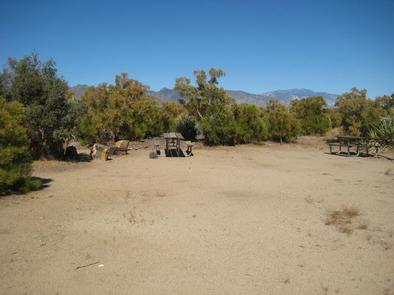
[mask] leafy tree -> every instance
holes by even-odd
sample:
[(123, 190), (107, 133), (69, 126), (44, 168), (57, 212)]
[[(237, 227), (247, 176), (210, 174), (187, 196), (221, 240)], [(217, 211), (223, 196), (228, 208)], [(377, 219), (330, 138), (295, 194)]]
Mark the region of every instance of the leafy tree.
[(97, 141), (104, 142), (110, 139), (116, 139), (126, 138), (137, 139), (160, 134), (164, 127), (160, 115), (160, 111), (155, 98), (148, 93), (149, 88), (138, 81), (129, 79), (125, 72), (115, 78), (115, 85), (101, 84), (96, 87), (90, 87), (81, 98), (85, 114), (79, 126), (79, 133), (81, 138), (91, 142)]
[(373, 107), (373, 102), (368, 99), (366, 90), (361, 90), (354, 88), (349, 92), (337, 97), (337, 101), (336, 103), (338, 110), (341, 115), (341, 125), (344, 133), (351, 135), (367, 135), (372, 125), (377, 124), (380, 118), (379, 113), (376, 108)]
[(278, 100), (274, 99), (270, 99), (266, 104), (265, 109), (268, 111), (276, 111), (287, 112), (288, 110), (287, 106), (283, 104), (283, 103)]
[(207, 82), (207, 76), (204, 70), (193, 71), (196, 79), (196, 86), (192, 85), (190, 79), (182, 77), (183, 78), (177, 78), (175, 88), (178, 90), (185, 101), (185, 105), (191, 115), (195, 116), (198, 120), (202, 120), (208, 108), (212, 103), (225, 104), (232, 102), (232, 99), (229, 97), (224, 89), (217, 86), (219, 78), (225, 75), (224, 70), (212, 68), (209, 71), (209, 79)]
[(330, 121), (325, 109), (327, 105), (323, 97), (319, 96), (315, 96), (298, 100), (298, 99), (291, 102), (290, 110), (294, 113), (296, 117), (299, 121), (301, 126), (302, 134), (307, 135), (324, 135), (328, 130)]
[(236, 104), (233, 108), (234, 115), (236, 123), (236, 139), (237, 143), (248, 143), (261, 141), (266, 139), (268, 135), (268, 129), (266, 123), (263, 118), (261, 112), (255, 105), (247, 104)]
[(2, 92), (7, 100), (16, 100), (22, 103), (27, 109), (25, 123), (32, 153), (37, 158), (43, 156), (53, 156), (57, 158), (63, 157), (64, 153), (64, 147), (67, 142), (72, 136), (76, 119), (76, 115), (73, 111), (74, 109), (66, 98), (68, 89), (67, 83), (62, 79), (58, 77), (54, 60), (49, 60), (45, 62), (40, 61), (37, 54), (33, 53), (31, 56), (27, 56), (18, 61), (14, 59), (9, 59), (7, 68), (5, 68), (1, 76)]
[(267, 109), (264, 115), (266, 118), (268, 125), (268, 129), (269, 135), (272, 140), (283, 142), (290, 142), (295, 140), (299, 136), (300, 132), (300, 124), (296, 117), (290, 112), (286, 106), (278, 101), (271, 100), (267, 104)]
[(330, 128), (336, 128), (340, 127), (342, 119), (340, 114), (337, 108), (331, 108), (326, 110), (329, 120), (330, 124)]
[(159, 112), (161, 117), (161, 121), (163, 126), (163, 131), (174, 131), (177, 127), (178, 121), (188, 115), (188, 111), (186, 109), (184, 105), (178, 102), (165, 102), (159, 106)]
[(191, 115), (195, 117), (199, 123), (204, 134), (205, 142), (210, 145), (225, 144), (232, 145), (236, 143), (236, 124), (231, 107), (234, 101), (226, 92), (223, 88), (217, 86), (219, 78), (225, 75), (223, 70), (211, 68), (209, 71), (209, 80), (204, 70), (199, 70), (194, 72), (196, 82), (196, 86), (192, 85), (190, 79), (186, 78), (177, 78), (175, 88), (179, 91), (185, 102), (185, 106)]
[(205, 143), (209, 145), (234, 145), (236, 142), (236, 122), (233, 113), (231, 109), (228, 105), (222, 103), (216, 102), (208, 105), (203, 118), (201, 121), (201, 127), (204, 135)]
[(394, 93), (390, 96), (386, 95), (379, 97), (376, 98), (374, 103), (374, 107), (378, 109), (378, 110), (382, 110), (382, 114), (383, 116), (387, 116), (394, 115)]
[(341, 95), (337, 97), (336, 104), (336, 106), (338, 106), (340, 101), (343, 100), (350, 100), (355, 98), (353, 97), (360, 97), (366, 99), (367, 99), (367, 89), (359, 89), (355, 87), (351, 88), (350, 92), (346, 92)]
[(19, 191), (24, 192), (37, 188), (41, 185), (39, 181), (33, 181), (31, 178), (31, 165), (32, 161), (31, 156), (28, 150), (28, 139), (26, 130), (22, 125), (25, 117), (26, 109), (17, 101), (6, 102), (4, 98), (0, 97), (0, 194)]

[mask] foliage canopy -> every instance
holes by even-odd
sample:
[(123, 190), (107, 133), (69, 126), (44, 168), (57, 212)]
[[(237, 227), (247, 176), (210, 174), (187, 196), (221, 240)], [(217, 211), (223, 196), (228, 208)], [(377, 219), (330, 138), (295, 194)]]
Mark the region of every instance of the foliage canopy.
[(50, 156), (58, 158), (62, 158), (64, 153), (64, 148), (68, 140), (72, 138), (76, 119), (77, 119), (74, 109), (67, 97), (68, 86), (65, 80), (57, 76), (57, 71), (56, 66), (53, 60), (49, 60), (44, 62), (40, 61), (37, 54), (33, 54), (25, 57), (18, 61), (14, 59), (9, 59), (7, 68), (5, 68), (0, 78), (0, 83), (2, 85), (2, 92), (7, 100), (17, 100), (26, 107), (25, 126), (27, 126), (27, 132), (29, 139), (31, 152), (35, 158), (43, 156)]
[(24, 192), (40, 187), (40, 181), (33, 181), (30, 176), (32, 159), (28, 149), (28, 139), (26, 131), (22, 124), (25, 116), (26, 110), (19, 102), (14, 101), (6, 102), (4, 98), (0, 97), (0, 194), (18, 191)]
[(292, 101), (290, 107), (291, 112), (293, 112), (300, 123), (301, 130), (303, 135), (324, 135), (328, 130), (330, 126), (330, 120), (325, 108), (327, 105), (323, 97), (319, 96), (315, 96)]

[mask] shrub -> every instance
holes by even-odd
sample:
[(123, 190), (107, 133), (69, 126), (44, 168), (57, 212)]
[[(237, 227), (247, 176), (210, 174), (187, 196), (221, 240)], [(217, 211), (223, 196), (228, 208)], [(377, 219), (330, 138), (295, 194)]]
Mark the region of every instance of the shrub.
[(394, 115), (394, 93), (390, 96), (386, 95), (379, 97), (376, 98), (374, 102), (374, 105), (377, 109), (382, 111), (384, 117), (385, 116)]
[(26, 130), (22, 125), (25, 115), (25, 108), (19, 103), (15, 101), (11, 102), (7, 102), (2, 98), (0, 96), (0, 194), (4, 194), (12, 192), (25, 192), (37, 188), (42, 184), (38, 181), (33, 181), (30, 176), (32, 159), (28, 150), (28, 140)]
[(258, 142), (266, 139), (268, 135), (268, 131), (267, 126), (263, 118), (261, 113), (255, 105), (247, 104), (236, 104), (233, 108), (234, 115), (236, 123), (236, 143), (243, 143)]
[(326, 103), (323, 97), (319, 96), (315, 96), (313, 97), (308, 97), (303, 99), (297, 100), (292, 100), (290, 110), (294, 113), (296, 117), (299, 121), (301, 126), (301, 130), (303, 135), (324, 135), (328, 131), (330, 123), (329, 118), (327, 114), (325, 109)]
[(354, 88), (348, 93), (346, 93), (338, 97), (336, 103), (338, 107), (338, 110), (341, 115), (341, 123), (342, 129), (345, 134), (354, 135), (358, 136), (359, 135), (366, 136), (372, 126), (379, 123), (380, 118), (379, 113), (377, 109), (373, 107), (373, 102), (366, 98), (366, 90), (361, 90)]
[(201, 126), (204, 136), (206, 144), (211, 145), (234, 145), (236, 142), (236, 123), (234, 119), (234, 115), (229, 106), (221, 103), (211, 103), (207, 108), (204, 116), (201, 122)]
[(176, 125), (176, 131), (182, 134), (183, 137), (187, 140), (195, 140), (198, 131), (196, 121), (193, 116), (186, 116), (179, 119)]
[(394, 147), (394, 115), (390, 116), (392, 117), (388, 117), (381, 120), (379, 124), (377, 124), (373, 125), (369, 133), (370, 138), (371, 138), (377, 142), (384, 148), (388, 147), (390, 148)]
[(327, 116), (328, 114), (330, 128), (337, 128), (341, 126), (341, 119), (342, 121), (341, 115), (338, 110), (337, 108), (330, 108), (332, 109), (327, 109)]
[(269, 127), (269, 134), (272, 140), (283, 142), (289, 142), (293, 141), (297, 138), (300, 133), (300, 125), (298, 121), (295, 116), (287, 111), (279, 110), (275, 110), (271, 111), (268, 111), (266, 115)]
[(185, 106), (178, 102), (165, 102), (159, 106), (160, 120), (162, 124), (163, 130), (168, 132), (176, 129), (176, 126), (179, 120), (184, 117), (187, 116), (188, 113), (185, 107)]
[(81, 98), (84, 110), (84, 115), (78, 127), (80, 138), (85, 141), (96, 142), (102, 142), (108, 140), (106, 135), (111, 134), (115, 140), (122, 139), (139, 139), (151, 136), (159, 135), (164, 129), (159, 107), (155, 99), (148, 92), (148, 87), (137, 81), (128, 78), (127, 74), (124, 73), (116, 77), (116, 85), (101, 84), (96, 87), (89, 88), (85, 94)]

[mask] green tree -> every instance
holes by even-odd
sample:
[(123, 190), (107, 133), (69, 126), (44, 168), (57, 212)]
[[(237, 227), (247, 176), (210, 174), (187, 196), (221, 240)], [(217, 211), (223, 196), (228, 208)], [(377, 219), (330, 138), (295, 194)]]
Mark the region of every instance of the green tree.
[(234, 145), (236, 142), (236, 122), (232, 111), (230, 106), (219, 102), (215, 102), (208, 105), (203, 118), (201, 121), (201, 126), (204, 136), (205, 143), (209, 145)]
[(154, 97), (148, 94), (149, 87), (137, 81), (129, 78), (125, 72), (115, 77), (115, 85), (101, 84), (96, 87), (90, 87), (81, 98), (85, 115), (82, 119), (78, 129), (81, 138), (92, 143), (96, 141), (105, 142), (111, 139), (137, 139), (159, 135), (165, 127), (161, 115), (159, 107)]
[(26, 130), (23, 126), (26, 110), (19, 102), (14, 101), (6, 102), (4, 98), (0, 97), (0, 194), (4, 194), (12, 192), (25, 192), (40, 187), (40, 181), (33, 181), (31, 178), (31, 165), (32, 161), (31, 156), (28, 150), (28, 139)]
[(287, 106), (283, 104), (283, 103), (278, 100), (274, 99), (270, 99), (272, 100), (267, 101), (265, 108), (268, 111), (276, 111), (287, 112), (288, 110)]
[(170, 132), (175, 130), (179, 120), (182, 118), (187, 117), (188, 113), (188, 112), (184, 105), (178, 102), (165, 102), (159, 106), (159, 111), (163, 128), (163, 131)]
[(385, 116), (387, 116), (394, 115), (394, 93), (390, 96), (386, 95), (379, 97), (376, 98), (374, 103), (374, 107), (382, 111), (382, 115)]
[(329, 108), (331, 109), (327, 109), (327, 113), (329, 120), (330, 124), (330, 128), (337, 128), (341, 126), (342, 117), (337, 108)]
[(261, 112), (255, 105), (247, 104), (236, 104), (233, 108), (234, 116), (236, 123), (236, 143), (245, 143), (258, 142), (266, 139), (268, 135), (268, 130), (267, 125), (262, 116)]
[(178, 90), (185, 101), (185, 105), (191, 115), (195, 116), (198, 120), (202, 120), (208, 108), (212, 103), (223, 104), (229, 104), (233, 101), (223, 88), (217, 86), (219, 78), (225, 75), (224, 70), (212, 68), (209, 71), (209, 79), (207, 82), (207, 76), (205, 70), (200, 70), (194, 71), (196, 82), (196, 86), (192, 85), (190, 79), (182, 77), (183, 78), (177, 78), (175, 88)]
[(304, 135), (324, 135), (328, 131), (330, 122), (329, 118), (326, 111), (326, 103), (323, 97), (319, 96), (315, 96), (292, 101), (290, 107), (290, 111), (295, 114), (300, 123), (303, 136)]
[(379, 112), (374, 106), (372, 101), (367, 98), (367, 90), (360, 90), (354, 87), (351, 91), (342, 95), (337, 97), (337, 101), (336, 103), (338, 110), (341, 115), (341, 123), (342, 129), (345, 134), (354, 135), (361, 135), (365, 136), (369, 134), (368, 133), (371, 127), (379, 122), (380, 118)]
[(57, 71), (53, 60), (49, 60), (45, 62), (40, 61), (37, 54), (33, 53), (31, 56), (27, 56), (18, 61), (14, 59), (9, 59), (8, 66), (4, 70), (1, 76), (2, 91), (7, 100), (16, 100), (22, 103), (27, 109), (25, 123), (32, 153), (37, 158), (43, 156), (52, 156), (58, 158), (64, 157), (64, 148), (68, 140), (72, 137), (75, 125), (76, 115), (73, 111), (74, 109), (66, 98), (68, 89), (67, 83), (62, 79), (57, 76)]
[(290, 112), (286, 106), (278, 101), (272, 100), (267, 103), (267, 109), (264, 115), (267, 121), (268, 125), (268, 132), (271, 139), (275, 141), (284, 142), (291, 142), (295, 140), (300, 134), (300, 124), (296, 117)]
[(175, 88), (179, 91), (185, 102), (185, 106), (189, 112), (190, 115), (194, 116), (199, 123), (205, 139), (205, 142), (210, 145), (225, 144), (232, 145), (236, 143), (236, 124), (232, 108), (234, 101), (226, 92), (223, 88), (218, 87), (219, 78), (225, 75), (224, 71), (219, 69), (211, 68), (209, 71), (209, 78), (204, 70), (199, 70), (194, 72), (196, 85), (192, 85), (190, 79), (186, 78), (177, 78)]

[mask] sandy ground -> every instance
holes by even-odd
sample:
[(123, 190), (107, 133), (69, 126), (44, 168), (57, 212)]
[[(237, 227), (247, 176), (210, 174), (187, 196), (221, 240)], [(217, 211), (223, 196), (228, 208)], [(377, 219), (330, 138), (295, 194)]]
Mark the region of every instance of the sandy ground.
[[(196, 149), (194, 157), (148, 159), (148, 150), (131, 151), (128, 155), (105, 162), (97, 160), (90, 163), (43, 162), (35, 164), (35, 175), (52, 180), (46, 189), (28, 194), (0, 198), (0, 294), (246, 294), (394, 294), (394, 162), (381, 158), (350, 158), (328, 155), (322, 143), (310, 145), (302, 141), (296, 145), (277, 145), (224, 147)], [(325, 224), (327, 212), (344, 206), (356, 206), (362, 215), (352, 220), (353, 234), (342, 233), (334, 226)]]

